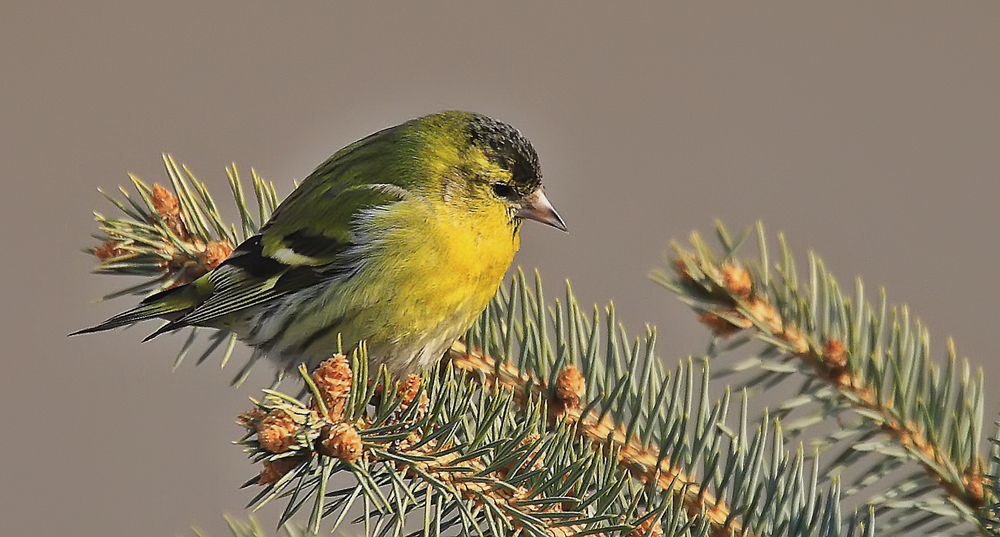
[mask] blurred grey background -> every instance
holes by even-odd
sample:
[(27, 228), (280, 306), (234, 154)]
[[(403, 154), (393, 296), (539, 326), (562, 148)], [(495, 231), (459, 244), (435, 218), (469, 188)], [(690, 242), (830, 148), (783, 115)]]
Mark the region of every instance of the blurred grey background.
[[(232, 219), (223, 169), (232, 161), (275, 182), (282, 195), (337, 148), (383, 127), (441, 109), (475, 109), (521, 128), (539, 151), (550, 197), (572, 229), (569, 235), (527, 224), (517, 264), (540, 270), (551, 293), (568, 277), (585, 303), (613, 301), (632, 334), (649, 321), (660, 328), (659, 353), (668, 363), (703, 351), (707, 335), (682, 305), (646, 278), (674, 237), (683, 241), (694, 228), (710, 234), (715, 217), (738, 229), (761, 218), (770, 231), (783, 230), (801, 259), (814, 248), (848, 289), (859, 274), (872, 292), (885, 285), (893, 302), (906, 302), (931, 329), (934, 354), (942, 358), (948, 335), (993, 384), (1000, 376), (996, 352), (1000, 217), (994, 207), (1000, 192), (1000, 3), (625, 4), (570, 2), (443, 3), (239, 2), (5, 2), (0, 4), (0, 166), (3, 242), (0, 401), (3, 415), (0, 523), (8, 535), (190, 535), (191, 524), (225, 536), (222, 512), (240, 514), (255, 491), (235, 489), (255, 472), (232, 442), (242, 432), (232, 421), (270, 376), (263, 368), (241, 390), (227, 387), (237, 368), (187, 364), (169, 372), (180, 336), (139, 345), (148, 328), (69, 339), (64, 334), (103, 319), (134, 301), (93, 302), (124, 282), (88, 274), (95, 261), (81, 252), (95, 226), (90, 211), (114, 212), (95, 189), (115, 189), (132, 171), (148, 182), (164, 181), (160, 153), (169, 152), (210, 185)], [(988, 393), (988, 423), (1000, 409), (1000, 394)], [(270, 528), (276, 519), (273, 509), (262, 520)]]

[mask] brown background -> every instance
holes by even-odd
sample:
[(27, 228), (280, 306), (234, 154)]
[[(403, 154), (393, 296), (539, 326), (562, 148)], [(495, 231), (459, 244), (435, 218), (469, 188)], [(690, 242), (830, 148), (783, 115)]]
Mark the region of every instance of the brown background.
[[(165, 2), (154, 8), (106, 1), (85, 3), (5, 2), (0, 6), (0, 167), (3, 243), (0, 397), (0, 525), (8, 535), (176, 535), (194, 523), (223, 536), (222, 512), (240, 513), (254, 491), (234, 491), (253, 471), (230, 441), (240, 433), (232, 421), (267, 376), (263, 371), (243, 390), (226, 387), (236, 368), (185, 365), (171, 375), (171, 359), (182, 340), (168, 337), (140, 346), (144, 329), (69, 339), (64, 335), (127, 306), (132, 301), (91, 302), (120, 283), (87, 274), (94, 260), (80, 253), (94, 227), (90, 210), (112, 211), (94, 189), (125, 184), (128, 170), (150, 182), (163, 179), (159, 152), (172, 152), (226, 200), (223, 167), (233, 161), (276, 182), (282, 195), (334, 150), (379, 128), (441, 109), (473, 109), (512, 122), (533, 140), (540, 154), (550, 196), (571, 228), (570, 235), (527, 225), (518, 264), (541, 270), (551, 292), (568, 276), (585, 303), (613, 300), (632, 334), (648, 320), (660, 327), (660, 356), (671, 362), (704, 349), (705, 333), (678, 302), (645, 278), (672, 238), (684, 239), (692, 229), (708, 230), (717, 216), (736, 228), (762, 219), (770, 230), (783, 230), (800, 256), (813, 247), (847, 286), (860, 274), (872, 290), (883, 284), (894, 302), (906, 301), (931, 328), (934, 354), (941, 357), (948, 334), (993, 385), (1000, 377), (994, 349), (999, 295), (996, 203), (1000, 195), (1000, 6), (994, 3), (768, 4), (762, 7), (708, 2), (609, 7), (603, 4), (510, 2), (488, 7), (459, 4), (235, 3)], [(996, 417), (1000, 395), (988, 393), (987, 422)]]

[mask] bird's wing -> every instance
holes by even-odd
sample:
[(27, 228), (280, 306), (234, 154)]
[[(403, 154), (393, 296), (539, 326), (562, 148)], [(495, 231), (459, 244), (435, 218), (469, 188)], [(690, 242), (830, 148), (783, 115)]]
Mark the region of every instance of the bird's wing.
[(355, 234), (354, 228), (358, 218), (369, 211), (386, 207), (408, 198), (411, 193), (401, 185), (401, 171), (392, 157), (398, 149), (388, 146), (396, 142), (395, 130), (390, 129), (375, 134), (341, 150), (313, 172), (275, 211), (271, 218), (258, 234), (246, 240), (216, 269), (206, 276), (211, 283), (211, 294), (189, 313), (167, 324), (150, 337), (188, 325), (211, 325), (219, 318), (334, 278), (349, 276), (359, 262), (358, 243), (366, 239)]
[[(303, 207), (303, 213), (310, 214), (318, 220), (302, 219), (301, 213), (285, 212), (300, 217), (287, 221), (280, 219), (272, 220), (261, 232), (242, 243), (227, 260), (208, 276), (213, 292), (191, 312), (164, 327), (164, 332), (188, 325), (212, 325), (214, 320), (239, 311), (332, 279), (349, 276), (358, 261), (354, 248), (357, 244), (351, 229), (356, 214), (367, 209), (389, 205), (400, 200), (399, 196), (357, 185), (333, 195), (327, 211), (316, 211), (314, 207)], [(314, 224), (307, 227), (302, 225), (310, 222)]]

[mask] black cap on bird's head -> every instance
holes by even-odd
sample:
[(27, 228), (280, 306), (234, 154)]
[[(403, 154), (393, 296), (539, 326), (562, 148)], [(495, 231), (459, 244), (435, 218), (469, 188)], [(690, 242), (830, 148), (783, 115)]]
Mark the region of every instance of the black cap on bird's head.
[(516, 129), (510, 125), (476, 113), (469, 124), (468, 130), (471, 141), (483, 148), (489, 148), (488, 157), (501, 167), (512, 172), (511, 186), (525, 195), (535, 190), (541, 183), (541, 175), (537, 154), (529, 141)]
[(541, 186), (541, 173), (537, 154), (530, 142), (516, 129), (510, 125), (480, 114), (474, 114), (468, 125), (469, 140), (486, 150), (487, 157), (504, 169), (510, 171), (511, 175), (510, 183), (505, 185), (521, 203), (521, 208), (516, 212), (517, 217), (532, 219), (566, 232), (567, 227), (544, 195)]

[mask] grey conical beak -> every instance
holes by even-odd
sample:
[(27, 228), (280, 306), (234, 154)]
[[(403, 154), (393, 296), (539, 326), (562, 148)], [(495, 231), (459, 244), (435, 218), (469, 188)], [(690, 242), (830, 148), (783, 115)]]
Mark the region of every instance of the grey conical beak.
[(544, 194), (541, 188), (537, 188), (532, 194), (525, 198), (524, 203), (516, 215), (522, 218), (534, 220), (550, 226), (565, 232), (567, 231), (566, 225), (547, 199)]

